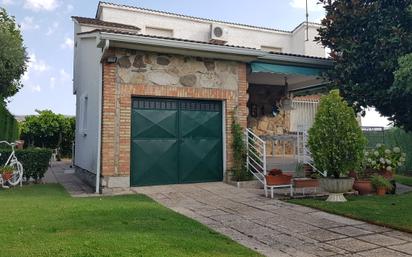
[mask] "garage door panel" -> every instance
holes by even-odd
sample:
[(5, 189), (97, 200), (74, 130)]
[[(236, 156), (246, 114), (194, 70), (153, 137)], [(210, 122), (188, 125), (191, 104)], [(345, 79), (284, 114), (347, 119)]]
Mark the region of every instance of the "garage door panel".
[(169, 184), (174, 184), (178, 183), (178, 178), (176, 175), (178, 172), (178, 165), (176, 161), (178, 150), (178, 140), (163, 139), (161, 140), (133, 140), (132, 147), (133, 148), (131, 162), (133, 172), (132, 181), (132, 185), (146, 185)]
[(186, 137), (192, 137), (215, 138), (221, 138), (221, 114), (218, 112), (212, 112), (190, 111), (181, 111), (181, 137), (185, 138)]
[(177, 138), (178, 135), (177, 124), (178, 113), (177, 110), (161, 110), (163, 111), (155, 110), (133, 110), (132, 137), (135, 138)]
[(181, 183), (199, 182), (216, 181), (221, 181), (223, 178), (222, 173), (222, 149), (221, 145), (222, 143), (220, 139), (211, 140), (209, 139), (184, 139), (180, 146), (179, 158), (181, 163), (179, 171)]

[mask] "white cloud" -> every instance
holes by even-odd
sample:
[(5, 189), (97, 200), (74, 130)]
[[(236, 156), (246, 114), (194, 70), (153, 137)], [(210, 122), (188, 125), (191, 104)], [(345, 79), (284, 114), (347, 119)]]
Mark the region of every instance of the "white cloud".
[(35, 22), (33, 17), (30, 17), (26, 16), (25, 18), (24, 16), (22, 23), (21, 21), (20, 26), (23, 31), (32, 30), (34, 29), (35, 30), (40, 28), (41, 27), (37, 24)]
[(50, 66), (43, 60), (38, 60), (35, 54), (33, 53), (31, 54), (29, 54), (29, 58), (27, 71), (23, 74), (22, 79), (24, 81), (29, 81), (33, 72), (41, 73), (46, 71), (50, 69)]
[(64, 43), (63, 43), (59, 46), (63, 49), (73, 49), (74, 43), (74, 41), (70, 38), (67, 37), (64, 39)]
[[(322, 4), (318, 4), (318, 0), (308, 0), (308, 10), (311, 11), (322, 11), (323, 9), (323, 8)], [(306, 0), (291, 0), (290, 4), (293, 8), (302, 9), (306, 9)]]
[(38, 85), (30, 85), (30, 88), (32, 92), (40, 92), (41, 91), (41, 87)]
[(64, 69), (60, 69), (59, 71), (60, 77), (62, 81), (67, 81), (71, 79), (71, 77)]
[(59, 23), (58, 22), (54, 22), (51, 26), (49, 26), (47, 31), (46, 34), (48, 36), (52, 35), (58, 28), (59, 27)]
[(68, 4), (66, 7), (66, 13), (69, 13), (73, 11), (74, 7), (72, 4)]
[(56, 81), (55, 77), (51, 77), (49, 80), (50, 86), (50, 88), (54, 89), (56, 85)]
[(25, 0), (24, 7), (24, 8), (29, 9), (36, 11), (43, 10), (48, 11), (52, 11), (58, 7), (58, 3), (57, 0)]

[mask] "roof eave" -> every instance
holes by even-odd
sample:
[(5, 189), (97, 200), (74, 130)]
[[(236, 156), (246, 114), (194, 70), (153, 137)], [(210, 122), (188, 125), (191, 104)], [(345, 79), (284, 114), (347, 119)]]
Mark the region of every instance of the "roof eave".
[(112, 42), (111, 47), (121, 47), (130, 48), (138, 50), (153, 51), (186, 55), (201, 56), (246, 62), (258, 61), (272, 63), (290, 65), (298, 65), (321, 68), (329, 68), (333, 66), (333, 61), (328, 59), (300, 56), (296, 56), (284, 54), (269, 53), (258, 49), (242, 48), (221, 45), (203, 44), (195, 42), (179, 41), (161, 38), (154, 38), (135, 35), (127, 35), (108, 32), (101, 32), (97, 31), (92, 33), (99, 35), (100, 40), (108, 40)]

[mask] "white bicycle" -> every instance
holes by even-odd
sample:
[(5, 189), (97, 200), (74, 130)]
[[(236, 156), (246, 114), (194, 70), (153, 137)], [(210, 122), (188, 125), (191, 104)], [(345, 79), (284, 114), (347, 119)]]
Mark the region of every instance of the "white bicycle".
[(10, 186), (15, 186), (19, 184), (22, 186), (23, 174), (23, 167), (21, 163), (18, 160), (15, 154), (15, 148), (16, 144), (14, 143), (10, 143), (6, 141), (0, 141), (0, 144), (6, 144), (12, 148), (12, 151), (6, 162), (3, 167), (7, 167), (7, 166), (12, 168), (12, 172), (11, 176), (7, 179), (2, 178), (5, 176), (0, 175), (0, 184), (3, 188), (7, 188)]

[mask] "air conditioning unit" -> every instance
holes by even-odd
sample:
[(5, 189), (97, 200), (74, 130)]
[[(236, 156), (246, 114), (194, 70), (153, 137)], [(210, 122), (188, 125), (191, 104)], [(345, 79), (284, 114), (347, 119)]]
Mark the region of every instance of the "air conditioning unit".
[(212, 24), (211, 27), (210, 41), (211, 43), (224, 44), (228, 41), (228, 30), (224, 27), (220, 25), (216, 24)]

